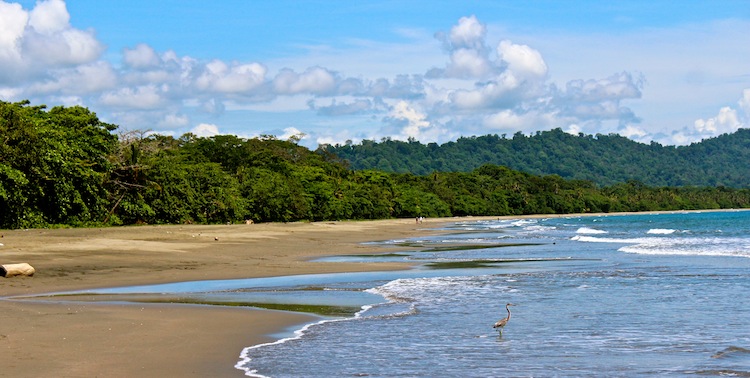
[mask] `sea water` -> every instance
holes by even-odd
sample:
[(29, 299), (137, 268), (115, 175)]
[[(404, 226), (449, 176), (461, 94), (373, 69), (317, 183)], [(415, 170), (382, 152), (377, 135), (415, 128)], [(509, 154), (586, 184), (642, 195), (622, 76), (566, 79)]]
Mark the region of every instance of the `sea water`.
[[(462, 221), (449, 226), (440, 236), (379, 242), (391, 248), (384, 256), (342, 256), (333, 259), (349, 261), (410, 261), (418, 267), (408, 271), (310, 275), (240, 280), (193, 282), (101, 290), (109, 299), (123, 294), (127, 300), (143, 300), (143, 296), (178, 297), (187, 302), (219, 304), (337, 306), (348, 310), (278, 335), (275, 343), (250, 346), (243, 350), (236, 367), (251, 377), (511, 377), (750, 376), (750, 211), (726, 211)], [(506, 315), (505, 303), (513, 303), (511, 319), (501, 335), (491, 326)], [(404, 244), (425, 246), (418, 251), (404, 252)]]
[[(390, 277), (348, 283), (349, 289), (379, 296), (383, 300), (365, 305), (356, 316), (325, 320), (305, 327), (294, 335), (272, 344), (248, 347), (238, 365), (247, 375), (278, 377), (501, 377), (700, 376), (750, 376), (750, 211), (619, 215), (463, 222), (453, 225), (449, 234), (427, 239), (391, 242), (395, 247), (399, 242), (464, 245), (470, 249), (448, 248), (408, 254), (403, 258), (426, 263), (471, 262), (474, 268), (436, 269), (423, 268)], [(492, 328), (494, 322), (506, 316), (505, 303), (514, 303), (511, 320), (501, 335)]]

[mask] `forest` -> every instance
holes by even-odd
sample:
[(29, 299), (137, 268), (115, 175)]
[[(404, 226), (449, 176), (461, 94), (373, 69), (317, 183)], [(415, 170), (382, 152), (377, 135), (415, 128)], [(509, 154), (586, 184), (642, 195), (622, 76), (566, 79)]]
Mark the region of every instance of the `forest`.
[(588, 180), (600, 185), (612, 185), (630, 180), (637, 180), (649, 186), (668, 186), (672, 187), (695, 186), (750, 188), (750, 129), (741, 129), (732, 134), (726, 134), (686, 146), (664, 146), (658, 143), (642, 144), (616, 134), (602, 135), (571, 135), (558, 128), (528, 136), (518, 132), (511, 137), (494, 135), (466, 137), (440, 145), (432, 143), (426, 145), (413, 140), (406, 142), (385, 139), (380, 142), (366, 140), (359, 144), (347, 143), (343, 145), (325, 146), (325, 150), (346, 160), (353, 169), (376, 169), (388, 172), (422, 174), (434, 172), (469, 172), (485, 164), (499, 165), (536, 175), (558, 175), (567, 179)]
[[(279, 140), (272, 136), (248, 139), (230, 135), (203, 137), (187, 134), (176, 138), (142, 131), (117, 132), (118, 126), (100, 121), (96, 114), (81, 106), (48, 108), (25, 101), (0, 104), (0, 228), (80, 227), (155, 224), (263, 222), (277, 222), (459, 216), (502, 215), (740, 208), (750, 208), (750, 189), (724, 186), (648, 186), (635, 178), (641, 177), (635, 172), (625, 180), (604, 185), (585, 179), (566, 179), (560, 174), (533, 174), (495, 164), (482, 164), (468, 171), (448, 169), (419, 173), (354, 168), (328, 147), (314, 151), (298, 145), (298, 140)], [(407, 153), (390, 155), (394, 164), (406, 159)], [(529, 150), (530, 161), (539, 151)]]

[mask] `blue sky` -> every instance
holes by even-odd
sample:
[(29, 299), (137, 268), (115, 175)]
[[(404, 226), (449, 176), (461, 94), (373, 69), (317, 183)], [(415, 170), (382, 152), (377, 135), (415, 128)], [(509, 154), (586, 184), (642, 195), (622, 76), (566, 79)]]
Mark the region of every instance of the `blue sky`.
[(557, 127), (572, 133), (618, 133), (639, 141), (679, 146), (750, 126), (750, 1), (376, 1), (255, 1), (131, 0), (93, 1), (86, 0), (0, 1), (0, 101), (31, 100), (34, 104), (86, 106), (106, 121), (119, 125), (121, 131), (145, 130), (178, 136), (188, 131), (199, 135), (236, 134), (245, 137), (272, 135), (282, 138), (304, 133), (302, 144), (314, 149), (318, 144), (388, 138), (442, 143), (470, 135), (532, 133)]

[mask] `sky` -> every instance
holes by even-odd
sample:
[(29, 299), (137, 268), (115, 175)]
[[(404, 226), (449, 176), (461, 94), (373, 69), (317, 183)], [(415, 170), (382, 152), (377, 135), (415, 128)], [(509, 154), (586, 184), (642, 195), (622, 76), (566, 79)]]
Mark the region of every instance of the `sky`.
[(123, 133), (136, 130), (178, 136), (188, 132), (201, 136), (232, 134), (245, 138), (271, 135), (283, 140), (296, 135), (306, 147), (388, 139), (443, 143), (470, 136), (528, 134), (556, 128), (575, 134), (619, 134), (640, 142), (683, 145), (750, 127), (750, 0), (619, 1), (387, 0), (378, 1), (298, 0), (159, 0), (31, 0), (15, 1), (0, 0), (0, 100), (10, 102), (28, 99), (35, 105), (85, 106)]

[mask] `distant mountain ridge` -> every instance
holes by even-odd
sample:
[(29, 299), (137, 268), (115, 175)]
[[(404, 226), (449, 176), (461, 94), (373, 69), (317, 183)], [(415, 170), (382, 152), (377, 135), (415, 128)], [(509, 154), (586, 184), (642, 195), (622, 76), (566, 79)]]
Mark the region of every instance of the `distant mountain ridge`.
[(686, 146), (664, 146), (657, 143), (643, 144), (616, 134), (599, 135), (569, 134), (558, 128), (526, 136), (519, 132), (508, 138), (496, 135), (466, 137), (440, 145), (435, 143), (425, 144), (412, 140), (407, 142), (388, 140), (378, 142), (366, 140), (359, 144), (324, 146), (324, 150), (348, 161), (352, 169), (375, 169), (392, 172), (422, 175), (437, 171), (446, 172), (467, 172), (486, 164), (495, 164), (536, 175), (558, 175), (564, 178), (586, 180), (605, 186), (635, 180), (650, 186), (669, 186), (673, 187), (696, 186), (750, 188), (750, 129), (743, 129)]

